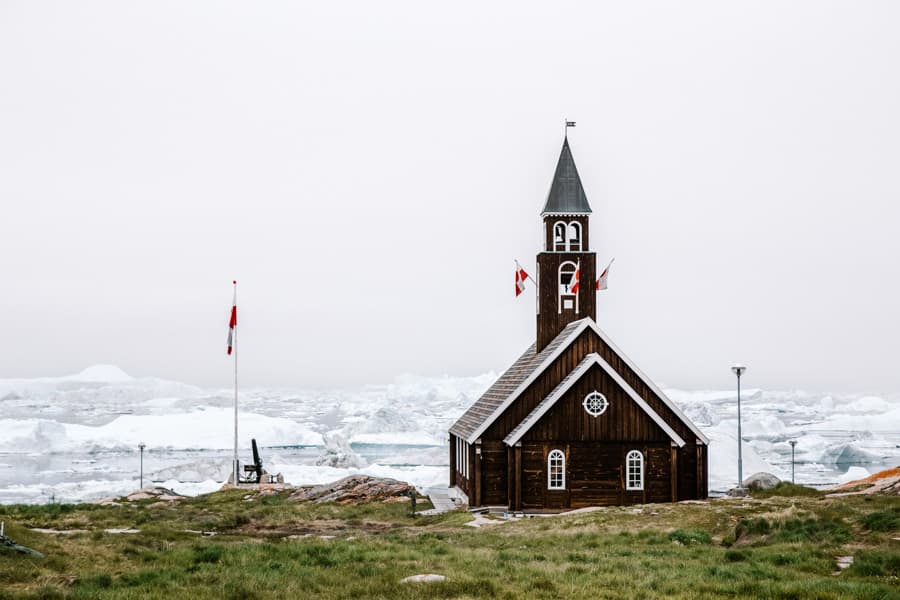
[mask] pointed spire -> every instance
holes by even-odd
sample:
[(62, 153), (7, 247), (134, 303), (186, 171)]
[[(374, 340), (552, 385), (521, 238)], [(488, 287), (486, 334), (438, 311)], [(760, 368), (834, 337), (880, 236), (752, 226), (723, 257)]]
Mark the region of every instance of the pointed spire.
[(548, 196), (541, 214), (587, 214), (592, 212), (588, 203), (566, 136), (561, 152)]

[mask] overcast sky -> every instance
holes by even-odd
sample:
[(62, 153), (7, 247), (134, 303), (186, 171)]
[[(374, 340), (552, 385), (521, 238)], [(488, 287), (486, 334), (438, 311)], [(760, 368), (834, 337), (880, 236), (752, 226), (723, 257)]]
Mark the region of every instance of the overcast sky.
[(116, 363), (129, 373), (227, 387), (232, 371), (224, 352), (232, 278), (239, 280), (241, 374), (247, 385), (342, 387), (390, 380), (399, 373), (469, 375), (507, 368), (535, 336), (533, 289), (513, 298), (513, 259), (531, 269), (541, 240), (540, 215), (561, 144), (565, 117), (578, 122), (569, 139), (593, 212), (591, 242), (601, 264), (616, 256), (608, 290), (598, 300), (598, 323), (660, 384), (688, 388), (732, 387), (731, 362), (747, 363), (746, 386), (841, 391), (900, 391), (900, 240), (900, 4), (893, 2), (613, 2), (577, 4), (374, 2), (0, 2), (0, 378), (72, 373), (94, 363)]

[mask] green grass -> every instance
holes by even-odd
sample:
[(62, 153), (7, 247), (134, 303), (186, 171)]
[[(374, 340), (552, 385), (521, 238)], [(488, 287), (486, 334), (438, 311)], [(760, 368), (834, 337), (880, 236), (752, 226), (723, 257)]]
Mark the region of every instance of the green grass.
[[(895, 498), (776, 496), (763, 500), (718, 500), (705, 504), (666, 504), (619, 508), (548, 518), (525, 519), (475, 530), (464, 525), (471, 517), (464, 511), (426, 518), (409, 516), (407, 503), (350, 505), (290, 503), (283, 494), (244, 500), (244, 492), (224, 492), (166, 505), (145, 502), (119, 506), (1, 506), (0, 515), (11, 537), (48, 555), (44, 560), (0, 550), (0, 598), (282, 598), (618, 598), (898, 598), (898, 552), (889, 532), (865, 524), (886, 522), (882, 513), (894, 514)], [(434, 584), (400, 584), (402, 577), (427, 572), (444, 574), (448, 580)], [(857, 557), (852, 567), (835, 577), (835, 557), (848, 554)], [(68, 536), (39, 534), (28, 527), (89, 530)], [(104, 528), (140, 528), (138, 535), (103, 534)], [(210, 538), (184, 530), (218, 532)]]
[(893, 506), (890, 509), (871, 513), (864, 516), (860, 521), (862, 526), (869, 530), (877, 532), (881, 532), (900, 531), (900, 506)]
[(788, 482), (781, 482), (775, 487), (768, 490), (753, 490), (751, 495), (755, 498), (768, 498), (776, 496), (783, 497), (820, 497), (824, 496), (824, 492), (818, 490), (813, 488)]

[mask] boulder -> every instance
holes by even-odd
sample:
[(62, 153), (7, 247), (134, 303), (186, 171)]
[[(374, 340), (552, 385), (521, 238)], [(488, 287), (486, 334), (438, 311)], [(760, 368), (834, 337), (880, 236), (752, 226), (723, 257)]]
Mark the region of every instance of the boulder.
[(447, 578), (443, 575), (427, 573), (425, 574), (420, 574), (407, 577), (401, 580), (401, 583), (430, 583), (443, 581)]
[(765, 472), (758, 472), (745, 479), (743, 483), (743, 487), (753, 490), (767, 490), (772, 489), (782, 482), (779, 478), (772, 474)]
[(379, 478), (366, 475), (352, 475), (328, 484), (299, 489), (290, 496), (288, 500), (297, 502), (310, 501), (317, 503), (328, 502), (334, 502), (344, 504), (360, 503), (372, 501), (383, 501), (390, 498), (407, 496), (411, 493), (415, 493), (415, 488), (407, 483), (388, 478)]

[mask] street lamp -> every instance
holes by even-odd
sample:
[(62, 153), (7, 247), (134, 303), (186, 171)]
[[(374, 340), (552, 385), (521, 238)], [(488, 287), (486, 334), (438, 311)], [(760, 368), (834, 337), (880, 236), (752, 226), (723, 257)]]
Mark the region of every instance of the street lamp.
[(795, 447), (798, 441), (794, 440), (790, 440), (789, 442), (791, 446), (792, 451), (791, 456), (791, 479), (792, 484), (795, 483)]
[(741, 423), (741, 407), (740, 384), (741, 376), (746, 370), (745, 366), (738, 364), (731, 367), (737, 378), (737, 402), (738, 434), (738, 488), (743, 489), (742, 462), (742, 446)]
[(143, 442), (140, 442), (138, 447), (140, 452), (140, 488), (143, 489), (143, 456), (144, 450), (146, 446)]

